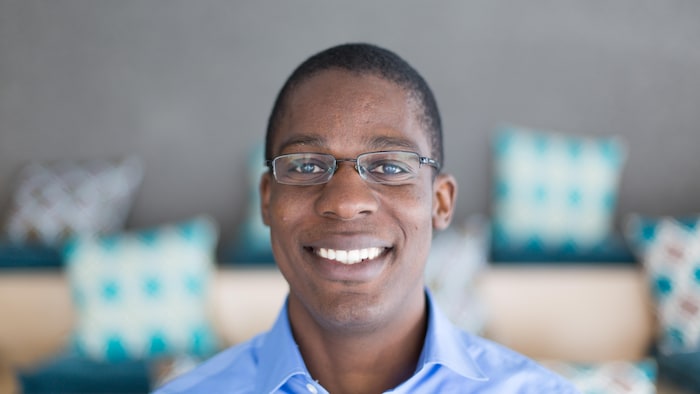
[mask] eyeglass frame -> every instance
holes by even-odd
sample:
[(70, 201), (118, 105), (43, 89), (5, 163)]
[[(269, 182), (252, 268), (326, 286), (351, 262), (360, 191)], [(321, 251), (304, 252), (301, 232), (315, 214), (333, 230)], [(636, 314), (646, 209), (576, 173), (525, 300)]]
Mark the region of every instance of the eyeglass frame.
[[(363, 156), (375, 154), (398, 153), (405, 153), (414, 155), (418, 158), (419, 170), (424, 164), (435, 168), (438, 173), (442, 169), (438, 160), (425, 156), (421, 156), (418, 152), (399, 150), (388, 150), (386, 151), (379, 151), (365, 152), (358, 155), (354, 158), (337, 158), (331, 154), (315, 152), (300, 152), (278, 155), (269, 160), (265, 160), (264, 164), (272, 174), (276, 182), (287, 185), (298, 186), (310, 186), (328, 183), (337, 171), (341, 162), (354, 162), (353, 167), (360, 177), (365, 181), (376, 184), (389, 185), (399, 185), (403, 183), (394, 184), (390, 183), (376, 181), (367, 175), (367, 170), (363, 167), (364, 171), (361, 171), (357, 161)], [(280, 182), (277, 175), (275, 163), (278, 159), (291, 156), (296, 156), (298, 155), (318, 155), (332, 158), (334, 162), (333, 166), (330, 165), (326, 173), (330, 174), (327, 179), (321, 182), (303, 183), (298, 183)]]

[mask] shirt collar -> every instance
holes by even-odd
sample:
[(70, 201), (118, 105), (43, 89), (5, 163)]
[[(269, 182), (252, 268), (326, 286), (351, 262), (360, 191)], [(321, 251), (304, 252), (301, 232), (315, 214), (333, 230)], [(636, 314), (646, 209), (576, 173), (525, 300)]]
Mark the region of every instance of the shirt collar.
[(259, 365), (264, 367), (258, 369), (261, 374), (259, 386), (255, 392), (266, 393), (272, 393), (276, 391), (286, 382), (295, 375), (307, 375), (310, 380), (310, 375), (304, 363), (296, 343), (293, 337), (288, 317), (287, 308), (287, 303), (286, 301), (275, 323), (270, 331), (264, 335), (264, 341), (260, 349)]
[[(428, 308), (428, 324), (424, 346), (417, 367), (417, 371), (436, 365), (443, 366), (466, 378), (474, 380), (487, 380), (488, 378), (477, 365), (465, 348), (465, 333), (455, 327), (439, 309), (429, 292), (426, 288), (426, 297)], [(297, 345), (293, 337), (288, 317), (287, 301), (285, 303), (272, 328), (264, 337), (264, 341), (260, 349), (259, 365), (266, 367), (258, 369), (261, 373), (260, 387), (255, 392), (271, 393), (277, 390), (291, 378), (296, 375), (304, 375), (311, 379), (310, 375), (302, 358)]]
[(454, 326), (438, 307), (429, 290), (426, 289), (426, 298), (428, 306), (428, 324), (424, 346), (418, 364), (418, 370), (435, 365), (441, 365), (466, 378), (474, 380), (488, 380), (488, 378), (470, 355), (466, 347), (470, 338), (466, 333)]

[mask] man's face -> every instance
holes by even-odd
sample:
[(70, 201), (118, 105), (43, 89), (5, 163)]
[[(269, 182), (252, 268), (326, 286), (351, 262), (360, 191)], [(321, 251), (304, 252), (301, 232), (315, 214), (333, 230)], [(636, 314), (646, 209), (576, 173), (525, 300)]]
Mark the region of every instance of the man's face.
[[(396, 186), (368, 183), (359, 176), (351, 163), (343, 162), (329, 182), (321, 185), (299, 186), (278, 184), (270, 174), (263, 175), (261, 186), (263, 220), (270, 227), (272, 245), (279, 268), (290, 285), (290, 310), (303, 310), (319, 324), (329, 327), (372, 327), (400, 314), (405, 302), (423, 294), (423, 269), (429, 252), (433, 227), (444, 228), (449, 223), (456, 188), (450, 176), (434, 176), (435, 169), (429, 166), (420, 167), (418, 176), (408, 184)], [(417, 106), (401, 87), (378, 77), (353, 74), (338, 70), (328, 70), (305, 81), (289, 97), (285, 113), (272, 140), (272, 155), (306, 152), (328, 153), (338, 158), (354, 158), (361, 153), (386, 150), (409, 150), (429, 157), (432, 150), (425, 130), (414, 114)], [(348, 264), (343, 256), (350, 254), (365, 257), (360, 263)]]

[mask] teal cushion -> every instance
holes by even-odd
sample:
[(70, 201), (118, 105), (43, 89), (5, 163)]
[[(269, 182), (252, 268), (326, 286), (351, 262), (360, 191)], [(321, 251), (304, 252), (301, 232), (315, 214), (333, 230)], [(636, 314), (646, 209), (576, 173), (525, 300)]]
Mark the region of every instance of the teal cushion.
[(0, 241), (0, 269), (31, 269), (60, 268), (63, 264), (63, 259), (59, 250), (53, 247), (37, 244), (18, 244)]
[(668, 355), (662, 354), (657, 354), (657, 361), (659, 365), (659, 374), (665, 379), (693, 393), (700, 393), (700, 351), (695, 352), (672, 354)]
[(700, 351), (700, 228), (697, 224), (698, 219), (681, 222), (669, 217), (659, 219), (655, 221), (632, 215), (627, 221), (626, 228), (632, 243), (636, 243), (637, 251), (642, 257), (645, 269), (654, 299), (660, 330), (657, 344), (661, 353), (667, 355)]
[(636, 264), (637, 260), (622, 236), (612, 233), (609, 237), (595, 245), (582, 249), (570, 244), (564, 245), (557, 248), (552, 247), (546, 248), (542, 245), (535, 243), (519, 247), (507, 245), (492, 246), (490, 250), (490, 261), (494, 264), (532, 263), (541, 264), (585, 264), (589, 265), (606, 264), (623, 264), (627, 265)]
[(669, 219), (690, 230), (697, 229), (700, 225), (700, 215), (695, 215), (672, 217), (656, 217), (637, 214), (630, 214), (625, 218), (624, 227), (624, 234), (627, 241), (631, 246), (634, 253), (643, 257), (648, 247), (656, 240), (658, 227), (662, 220)]
[(625, 145), (617, 138), (596, 138), (539, 131), (515, 127), (502, 127), (493, 140), (494, 170), (492, 200), (492, 247), (495, 253), (505, 250), (542, 250), (546, 252), (560, 253), (564, 251), (571, 255), (592, 253), (603, 245), (613, 232), (613, 223), (619, 180), (626, 157)]
[(74, 344), (80, 353), (95, 360), (116, 361), (127, 359), (139, 359), (169, 355), (191, 354), (205, 356), (216, 350), (217, 342), (209, 318), (207, 301), (214, 268), (213, 256), (217, 238), (217, 227), (209, 217), (199, 217), (192, 220), (145, 230), (106, 236), (77, 238), (66, 247), (67, 272), (77, 313), (77, 322), (74, 334)]
[(18, 382), (23, 394), (75, 394), (82, 393), (87, 394), (110, 393), (133, 394), (150, 392), (150, 366), (144, 360), (126, 360), (119, 362), (99, 362), (72, 354), (63, 354), (32, 368), (19, 371), (18, 376)]

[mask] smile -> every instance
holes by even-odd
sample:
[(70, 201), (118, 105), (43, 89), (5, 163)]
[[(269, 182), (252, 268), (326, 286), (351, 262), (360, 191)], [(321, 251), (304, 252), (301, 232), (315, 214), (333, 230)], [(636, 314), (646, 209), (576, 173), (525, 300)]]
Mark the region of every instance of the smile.
[(322, 258), (335, 261), (344, 264), (349, 265), (371, 260), (375, 259), (383, 253), (384, 248), (374, 247), (369, 248), (349, 250), (340, 250), (325, 248), (321, 248), (315, 249), (315, 253)]

